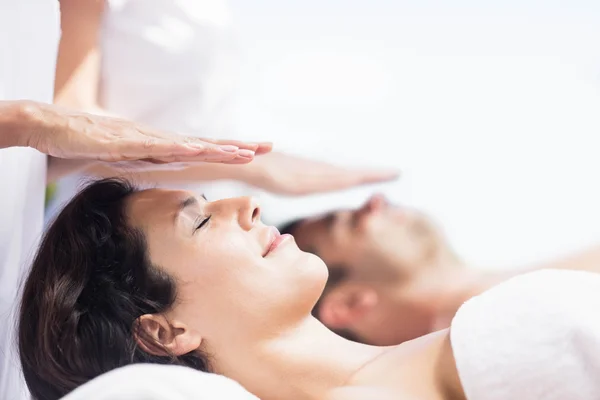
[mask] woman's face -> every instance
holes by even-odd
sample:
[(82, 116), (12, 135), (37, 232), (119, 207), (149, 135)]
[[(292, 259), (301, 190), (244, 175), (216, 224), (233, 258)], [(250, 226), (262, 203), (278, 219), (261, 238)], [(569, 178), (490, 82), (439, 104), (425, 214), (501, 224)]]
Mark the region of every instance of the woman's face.
[(152, 189), (135, 193), (127, 203), (127, 214), (131, 224), (145, 232), (151, 262), (175, 279), (177, 288), (177, 301), (167, 317), (182, 321), (203, 338), (205, 342), (221, 351), (228, 343), (245, 342), (254, 336), (258, 339), (284, 330), (308, 316), (321, 293), (327, 277), (327, 268), (317, 256), (300, 251), (291, 236), (280, 236), (275, 228), (264, 225), (260, 220), (260, 208), (253, 199), (245, 197), (210, 202), (190, 192)]

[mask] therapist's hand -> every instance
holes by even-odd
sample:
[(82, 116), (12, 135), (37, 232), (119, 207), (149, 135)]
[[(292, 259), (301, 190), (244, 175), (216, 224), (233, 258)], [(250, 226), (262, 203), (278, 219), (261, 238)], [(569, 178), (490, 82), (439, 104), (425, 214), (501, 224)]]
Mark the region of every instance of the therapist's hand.
[(201, 139), (177, 135), (148, 128), (127, 120), (81, 113), (41, 103), (23, 101), (18, 103), (17, 110), (18, 118), (13, 122), (12, 131), (18, 133), (18, 145), (32, 147), (51, 156), (62, 158), (113, 162), (132, 161), (144, 161), (154, 163), (187, 162), (209, 162), (243, 164), (252, 161), (255, 154), (262, 154), (271, 151), (271, 145), (267, 143), (248, 143), (236, 141)]
[(397, 170), (369, 168), (350, 168), (338, 166), (323, 162), (280, 153), (271, 153), (257, 159), (252, 163), (245, 166), (239, 171), (245, 174), (241, 178), (244, 182), (272, 193), (293, 196), (304, 195), (341, 190), (365, 184), (377, 183), (394, 180), (400, 176)]

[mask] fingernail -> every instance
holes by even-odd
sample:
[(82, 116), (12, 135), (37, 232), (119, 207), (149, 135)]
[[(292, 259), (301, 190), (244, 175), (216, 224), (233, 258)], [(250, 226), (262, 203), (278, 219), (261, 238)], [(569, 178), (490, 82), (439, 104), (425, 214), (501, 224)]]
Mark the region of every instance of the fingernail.
[[(236, 152), (240, 149), (236, 146), (232, 145), (222, 145), (220, 146), (221, 150), (222, 150), (226, 152), (232, 152), (230, 153)], [(241, 151), (240, 152), (241, 154)]]
[(250, 158), (254, 157), (255, 153), (254, 151), (245, 149), (241, 149), (238, 153), (238, 157), (249, 158)]

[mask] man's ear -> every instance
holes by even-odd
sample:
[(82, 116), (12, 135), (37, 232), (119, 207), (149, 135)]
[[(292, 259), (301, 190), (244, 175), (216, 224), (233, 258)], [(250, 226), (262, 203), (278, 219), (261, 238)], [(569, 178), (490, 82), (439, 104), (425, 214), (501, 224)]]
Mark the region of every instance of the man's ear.
[(189, 353), (199, 348), (203, 338), (197, 333), (192, 331), (183, 323), (176, 321), (168, 321), (164, 315), (146, 314), (136, 319), (134, 333), (135, 339), (140, 347), (148, 353), (159, 356), (178, 356)]
[(343, 329), (350, 328), (357, 322), (363, 318), (378, 304), (379, 300), (377, 292), (371, 287), (364, 285), (347, 283), (334, 288), (329, 291), (321, 298), (317, 312), (322, 323), (331, 329)]

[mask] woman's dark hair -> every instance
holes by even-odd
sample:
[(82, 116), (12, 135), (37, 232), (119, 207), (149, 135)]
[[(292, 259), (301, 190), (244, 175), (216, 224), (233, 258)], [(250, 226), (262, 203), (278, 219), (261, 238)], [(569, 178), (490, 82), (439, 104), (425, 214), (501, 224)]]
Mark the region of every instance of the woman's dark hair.
[(24, 287), (18, 327), (18, 345), (24, 376), (32, 396), (38, 400), (56, 400), (93, 378), (116, 368), (135, 363), (149, 363), (181, 365), (204, 371), (210, 370), (207, 356), (199, 352), (193, 352), (180, 356), (159, 356), (147, 353), (137, 346), (136, 336), (151, 342), (138, 327), (137, 320), (141, 315), (163, 313), (174, 304), (176, 297), (175, 281), (150, 262), (143, 232), (129, 225), (125, 211), (127, 198), (137, 190), (127, 181), (116, 179), (105, 179), (93, 183), (82, 190), (61, 212), (45, 234)]

